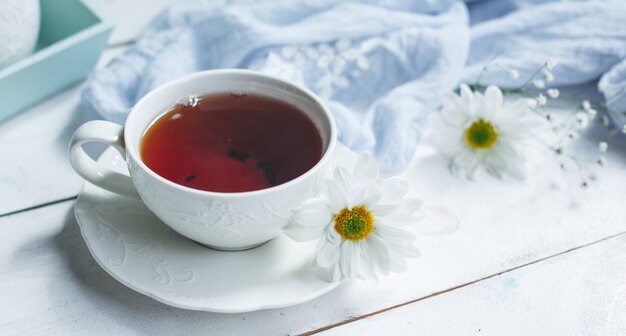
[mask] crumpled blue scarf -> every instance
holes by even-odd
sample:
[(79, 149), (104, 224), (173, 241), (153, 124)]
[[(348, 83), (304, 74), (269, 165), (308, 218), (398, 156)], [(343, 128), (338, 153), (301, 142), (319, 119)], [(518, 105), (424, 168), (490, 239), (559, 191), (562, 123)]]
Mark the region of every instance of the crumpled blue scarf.
[[(626, 86), (626, 3), (622, 0), (606, 1), (479, 0), (473, 1), (441, 0), (372, 0), (350, 1), (335, 0), (231, 1), (194, 0), (175, 4), (157, 17), (134, 46), (94, 74), (82, 97), (84, 105), (107, 119), (122, 123), (132, 106), (149, 91), (173, 79), (192, 72), (215, 68), (245, 68), (256, 69), (301, 83), (325, 99), (335, 116), (338, 125), (340, 141), (357, 151), (372, 150), (385, 172), (397, 172), (408, 164), (420, 139), (423, 116), (437, 108), (445, 95), (461, 82), (474, 82), (485, 65), (497, 58), (498, 67), (491, 67), (481, 75), (481, 82), (508, 87), (519, 85), (549, 58), (558, 62), (551, 85), (558, 86), (585, 83), (599, 78), (611, 109), (617, 123), (626, 123), (626, 117), (619, 119), (622, 111), (626, 111), (626, 95), (621, 94)], [(516, 69), (521, 75), (517, 81), (511, 81), (503, 69)]]

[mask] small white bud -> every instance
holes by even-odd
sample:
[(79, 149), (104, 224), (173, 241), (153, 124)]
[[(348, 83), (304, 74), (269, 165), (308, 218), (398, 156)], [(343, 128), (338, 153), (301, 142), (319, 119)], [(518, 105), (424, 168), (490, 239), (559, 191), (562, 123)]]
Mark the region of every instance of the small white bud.
[(335, 45), (338, 50), (344, 50), (349, 48), (351, 43), (351, 41), (347, 39), (339, 39), (336, 43), (336, 45)]
[(554, 77), (553, 73), (549, 70), (548, 69), (544, 69), (543, 72), (544, 79), (548, 82), (550, 82), (554, 81)]
[(589, 119), (586, 113), (583, 113), (581, 112), (576, 114), (575, 119), (577, 124), (577, 128), (579, 129), (583, 129), (584, 128), (588, 125), (589, 121)]
[(601, 121), (604, 126), (607, 127), (610, 125), (610, 121), (608, 117), (605, 115), (604, 115), (601, 117)]
[[(527, 102), (527, 106), (532, 109), (536, 108), (538, 104), (538, 101), (534, 99), (528, 99)], [(626, 125), (625, 126), (626, 128)]]
[(532, 81), (532, 82), (535, 87), (540, 89), (545, 87), (545, 82), (542, 80), (535, 79), (535, 80)]
[(587, 100), (583, 100), (581, 104), (582, 108), (586, 111), (590, 110), (591, 109), (591, 105), (589, 101)]
[(549, 89), (547, 90), (547, 94), (554, 99), (559, 97), (560, 91), (558, 89), (554, 88), (553, 89)]
[(516, 70), (510, 70), (509, 69), (508, 74), (509, 79), (514, 80), (518, 79), (520, 75), (518, 71)]
[(626, 135), (626, 123), (624, 126), (623, 124), (622, 133), (625, 133)]
[(557, 64), (556, 60), (550, 58), (546, 61), (545, 66), (548, 70), (552, 70)]
[(598, 148), (600, 152), (604, 153), (606, 152), (608, 148), (608, 144), (605, 142), (603, 141), (598, 143)]
[(586, 112), (588, 117), (590, 118), (588, 119), (594, 119), (597, 115), (597, 110), (593, 109), (588, 109)]
[(537, 104), (540, 106), (545, 106), (547, 103), (547, 99), (543, 94), (539, 94), (536, 98)]

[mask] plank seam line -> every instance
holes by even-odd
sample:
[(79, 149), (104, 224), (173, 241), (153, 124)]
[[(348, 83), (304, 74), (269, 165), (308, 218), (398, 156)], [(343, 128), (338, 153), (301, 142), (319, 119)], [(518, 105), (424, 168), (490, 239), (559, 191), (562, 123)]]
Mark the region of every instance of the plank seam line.
[(132, 38), (132, 39), (124, 41), (109, 44), (104, 48), (107, 50), (123, 47), (129, 47), (133, 45), (137, 40), (136, 38)]
[(392, 310), (434, 297), (443, 294), (457, 290), (510, 272), (550, 259), (593, 245), (621, 236), (626, 234), (626, 230), (591, 242), (589, 242), (560, 252), (555, 254), (551, 255), (523, 264), (471, 281), (443, 290), (431, 293), (431, 294), (382, 309), (366, 314), (350, 318), (346, 320), (303, 333), (296, 335), (299, 336), (309, 336), (332, 329), (337, 327), (364, 319)]
[(37, 209), (57, 204), (62, 203), (68, 201), (77, 199), (78, 195), (74, 195), (69, 197), (39, 204), (25, 208), (20, 209), (9, 212), (4, 214), (0, 214), (0, 218), (6, 217)]

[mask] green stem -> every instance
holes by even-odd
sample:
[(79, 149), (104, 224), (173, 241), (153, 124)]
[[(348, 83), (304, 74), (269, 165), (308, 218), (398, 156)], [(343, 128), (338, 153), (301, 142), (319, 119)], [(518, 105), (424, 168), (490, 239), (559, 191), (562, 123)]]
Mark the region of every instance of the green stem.
[(535, 77), (546, 67), (545, 64), (539, 68), (529, 77), (527, 81), (520, 86), (519, 89), (525, 89), (528, 84), (533, 81)]

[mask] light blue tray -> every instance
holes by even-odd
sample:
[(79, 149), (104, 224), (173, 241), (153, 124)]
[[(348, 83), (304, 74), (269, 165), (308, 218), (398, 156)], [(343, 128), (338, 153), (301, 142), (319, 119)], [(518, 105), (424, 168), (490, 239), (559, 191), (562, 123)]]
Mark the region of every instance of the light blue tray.
[(53, 94), (85, 77), (94, 67), (104, 47), (112, 29), (112, 25), (106, 22), (81, 0), (41, 0), (41, 26), (36, 51), (29, 56), (5, 68), (0, 69), (0, 121), (5, 119), (49, 95)]

